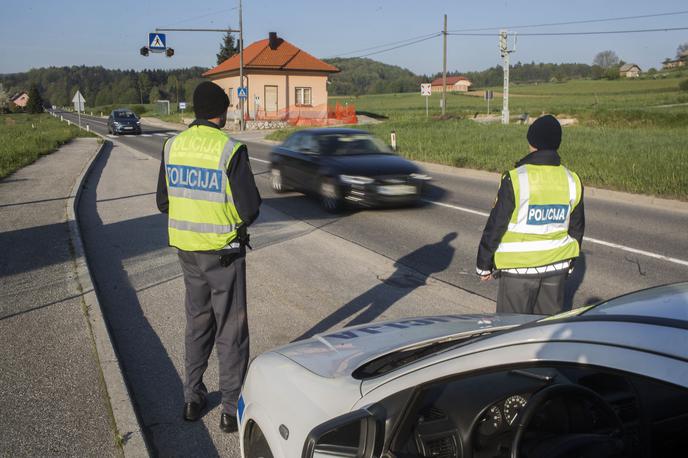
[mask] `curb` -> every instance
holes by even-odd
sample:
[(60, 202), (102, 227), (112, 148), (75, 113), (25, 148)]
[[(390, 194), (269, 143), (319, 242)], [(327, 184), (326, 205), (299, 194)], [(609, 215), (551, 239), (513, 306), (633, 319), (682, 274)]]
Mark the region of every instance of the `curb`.
[(88, 162), (74, 183), (67, 206), (67, 218), (74, 251), (74, 259), (77, 276), (75, 280), (78, 284), (86, 310), (86, 314), (97, 355), (115, 426), (116, 439), (125, 457), (146, 457), (150, 455), (124, 376), (96, 291), (83, 244), (78, 218), (78, 207), (83, 189), (93, 166), (104, 150), (113, 144), (100, 135), (92, 132), (104, 141)]

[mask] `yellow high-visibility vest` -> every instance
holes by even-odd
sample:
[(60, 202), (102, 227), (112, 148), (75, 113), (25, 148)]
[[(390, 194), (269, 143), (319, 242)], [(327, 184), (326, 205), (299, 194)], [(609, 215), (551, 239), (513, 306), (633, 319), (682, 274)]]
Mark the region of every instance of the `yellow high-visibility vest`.
[(164, 147), (164, 155), (169, 203), (168, 233), (170, 245), (185, 251), (210, 251), (238, 247), (236, 239), (238, 227), (242, 222), (235, 207), (228, 178), (226, 173), (231, 160), (242, 144), (231, 141), (221, 130), (201, 125), (193, 126), (167, 141)]
[(509, 223), (508, 230), (504, 235), (495, 253), (494, 260), (497, 269), (540, 267), (575, 258), (579, 255), (579, 243), (568, 235), (568, 231), (571, 213), (581, 200), (582, 188), (579, 177), (563, 166), (548, 166), (525, 164), (509, 172), (514, 191), (515, 208)]

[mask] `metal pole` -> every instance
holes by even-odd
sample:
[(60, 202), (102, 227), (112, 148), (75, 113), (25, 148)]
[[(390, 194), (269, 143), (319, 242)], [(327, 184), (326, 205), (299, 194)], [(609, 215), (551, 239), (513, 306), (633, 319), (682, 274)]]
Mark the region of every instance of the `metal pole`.
[(429, 103), (428, 101), (429, 97), (427, 96), (425, 96), (426, 104), (425, 102), (426, 106), (426, 118), (430, 117), (429, 116), (429, 110), (428, 103)]
[(442, 104), (442, 108), (441, 112), (444, 116), (446, 112), (446, 97), (447, 75), (446, 77), (447, 69), (447, 16), (445, 13), (444, 18), (443, 41), (443, 83)]
[(503, 62), (503, 99), (502, 120), (502, 124), (509, 124), (509, 55), (510, 51), (508, 49), (508, 32), (505, 30), (500, 30), (500, 51)]
[[(243, 23), (242, 4), (242, 0), (239, 0), (239, 19), (240, 47), (239, 51), (240, 53), (240, 87), (244, 87), (244, 70), (243, 47)], [(244, 98), (240, 98), (240, 108), (241, 112), (240, 125), (240, 130), (243, 131), (245, 130), (244, 109), (245, 111)]]

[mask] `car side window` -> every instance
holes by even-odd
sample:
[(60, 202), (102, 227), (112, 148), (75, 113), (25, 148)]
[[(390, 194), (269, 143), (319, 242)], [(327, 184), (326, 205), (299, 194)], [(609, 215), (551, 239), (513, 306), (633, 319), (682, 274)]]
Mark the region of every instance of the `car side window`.
[(313, 135), (303, 135), (300, 145), (299, 151), (307, 153), (319, 154), (319, 150), (318, 145)]
[(286, 149), (293, 150), (297, 150), (301, 140), (302, 134), (298, 133), (296, 133), (287, 138), (287, 140), (283, 143), (282, 147)]

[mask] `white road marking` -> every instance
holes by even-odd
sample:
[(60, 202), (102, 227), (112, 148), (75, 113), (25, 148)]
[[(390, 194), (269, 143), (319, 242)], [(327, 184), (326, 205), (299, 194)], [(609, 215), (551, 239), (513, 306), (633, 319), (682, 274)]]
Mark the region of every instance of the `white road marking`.
[(107, 137), (115, 139), (113, 138), (117, 138), (115, 135), (111, 134), (107, 134)]
[(249, 157), (250, 160), (253, 160), (258, 162), (265, 163), (269, 164), (270, 162), (271, 161), (256, 158), (252, 157)]
[(143, 133), (141, 134), (140, 135), (140, 136), (145, 137), (152, 137), (152, 134), (149, 134)]
[[(665, 261), (684, 266), (688, 266), (688, 261), (634, 248), (598, 239), (588, 237), (584, 237), (584, 241), (595, 244), (597, 244), (635, 254), (641, 255), (660, 260)], [(489, 217), (489, 213), (484, 212), (471, 209), (454, 205), (422, 198), (422, 201), (435, 205), (452, 209), (485, 217)]]
[(167, 135), (164, 133), (154, 133), (153, 135), (162, 137), (166, 137)]
[(166, 132), (166, 134), (173, 136), (178, 134), (178, 132), (174, 131), (168, 131), (170, 132)]

